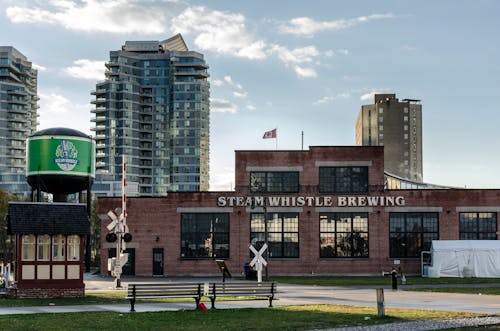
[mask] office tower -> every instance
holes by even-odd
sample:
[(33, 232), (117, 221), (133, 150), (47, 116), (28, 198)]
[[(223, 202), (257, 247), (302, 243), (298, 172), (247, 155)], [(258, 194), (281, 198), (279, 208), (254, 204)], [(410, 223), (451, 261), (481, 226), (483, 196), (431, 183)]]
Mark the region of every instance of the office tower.
[(188, 50), (182, 36), (178, 35), (163, 41), (126, 41), (120, 50), (110, 52), (110, 58), (106, 66), (106, 80), (96, 84), (96, 90), (91, 93), (96, 97), (92, 102), (95, 106), (94, 113), (96, 149), (96, 183), (93, 190), (99, 194), (116, 195), (117, 182), (121, 181), (122, 165), (122, 155), (125, 155), (127, 166), (127, 188), (133, 187), (134, 195), (145, 196), (164, 196), (169, 191), (207, 191), (209, 183), (209, 96), (208, 67), (202, 54)]
[(420, 100), (406, 99), (399, 101), (394, 94), (375, 94), (374, 99), (374, 104), (366, 105), (362, 106), (357, 118), (356, 127), (356, 145), (363, 146), (384, 146), (384, 155), (385, 171), (393, 175), (416, 182), (423, 182), (422, 155), (422, 107)]
[(20, 197), (28, 197), (31, 190), (25, 179), (26, 167), (26, 139), (36, 131), (38, 102), (37, 89), (37, 70), (32, 68), (32, 63), (21, 53), (16, 48), (9, 46), (0, 46), (0, 189)]

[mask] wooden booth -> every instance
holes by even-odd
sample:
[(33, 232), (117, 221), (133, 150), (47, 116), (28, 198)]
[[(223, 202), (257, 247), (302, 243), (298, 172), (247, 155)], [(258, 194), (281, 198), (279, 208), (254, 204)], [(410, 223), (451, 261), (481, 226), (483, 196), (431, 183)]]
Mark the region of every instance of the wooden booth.
[(90, 232), (90, 224), (86, 204), (65, 203), (9, 202), (8, 221), (10, 235), (15, 235), (15, 285), (9, 289), (8, 295), (15, 297), (84, 297), (85, 284), (83, 279), (85, 238)]

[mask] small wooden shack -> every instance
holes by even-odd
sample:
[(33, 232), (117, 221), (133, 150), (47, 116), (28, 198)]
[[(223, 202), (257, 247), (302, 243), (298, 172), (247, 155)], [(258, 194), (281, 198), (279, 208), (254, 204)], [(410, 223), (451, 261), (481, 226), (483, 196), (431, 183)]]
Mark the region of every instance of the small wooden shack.
[(90, 224), (86, 204), (67, 203), (9, 202), (8, 221), (9, 233), (15, 236), (15, 285), (9, 289), (8, 295), (14, 297), (79, 297), (84, 296), (85, 285), (83, 280), (85, 238), (90, 232)]

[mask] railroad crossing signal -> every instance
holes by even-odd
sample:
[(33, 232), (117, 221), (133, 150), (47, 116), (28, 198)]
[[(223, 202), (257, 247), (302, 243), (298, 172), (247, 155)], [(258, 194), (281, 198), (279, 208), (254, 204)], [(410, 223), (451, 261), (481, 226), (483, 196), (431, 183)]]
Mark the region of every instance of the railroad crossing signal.
[(254, 257), (250, 263), (250, 267), (255, 265), (255, 269), (257, 270), (257, 274), (258, 282), (262, 282), (262, 272), (263, 266), (267, 266), (267, 262), (264, 258), (263, 255), (267, 248), (268, 248), (267, 244), (264, 243), (264, 244), (260, 249), (258, 252), (253, 246), (254, 245), (250, 245), (249, 248), (255, 256)]

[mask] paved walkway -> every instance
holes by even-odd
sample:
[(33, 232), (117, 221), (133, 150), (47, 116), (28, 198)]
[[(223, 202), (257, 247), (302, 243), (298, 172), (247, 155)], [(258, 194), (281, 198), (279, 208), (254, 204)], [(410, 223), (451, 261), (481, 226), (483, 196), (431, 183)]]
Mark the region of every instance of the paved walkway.
[[(395, 291), (386, 286), (384, 291), (385, 301), (385, 307), (424, 309), (469, 312), (500, 316), (500, 299), (496, 296), (469, 294), (429, 292)], [(280, 284), (278, 288), (277, 300), (273, 301), (273, 305), (277, 307), (281, 306), (315, 304), (337, 304), (367, 306), (376, 306), (376, 294), (374, 288), (308, 286), (300, 285)], [(91, 311), (110, 311), (124, 313), (129, 312), (130, 306), (125, 299), (123, 304), (107, 304), (64, 306), (11, 307), (0, 307), (0, 315)], [(136, 303), (136, 312), (157, 311), (174, 311), (186, 309), (194, 309), (196, 304), (192, 302), (172, 303)], [(115, 287), (113, 278), (103, 277), (87, 274), (85, 282), (87, 292), (102, 290), (111, 290)], [(244, 301), (219, 301), (215, 303), (218, 309), (237, 308), (263, 308), (268, 306), (267, 300), (248, 300)], [(179, 281), (179, 278), (150, 278), (134, 277), (132, 278), (123, 278), (121, 284), (124, 289), (132, 282), (154, 282)], [(213, 281), (220, 281), (221, 277), (216, 278), (183, 278), (182, 281), (204, 282)], [(481, 286), (477, 284), (473, 286)]]

